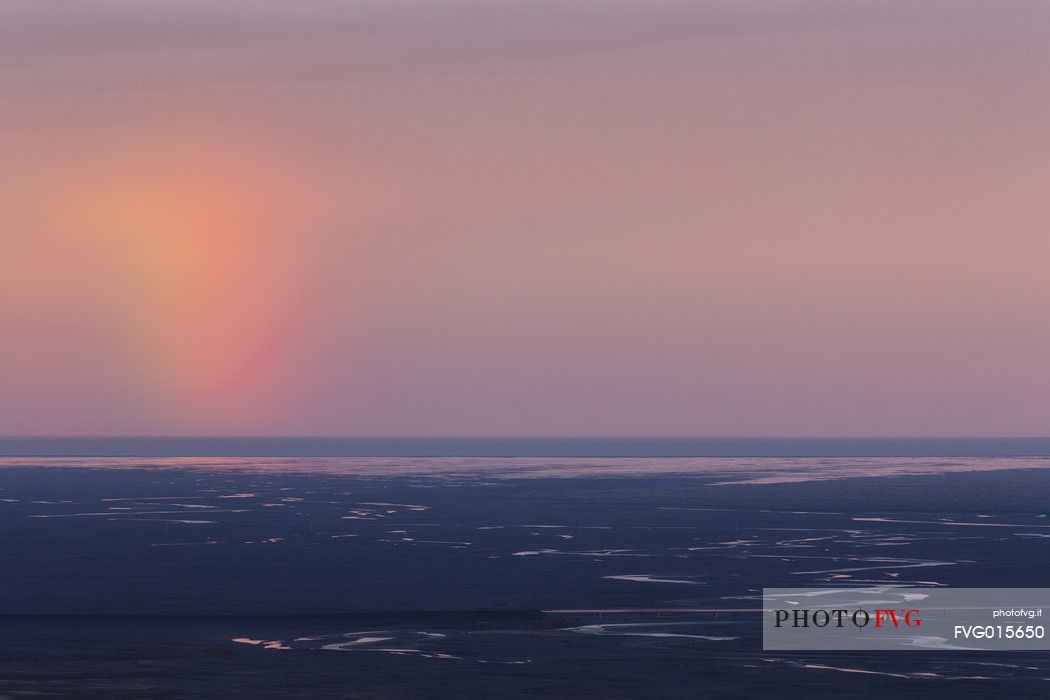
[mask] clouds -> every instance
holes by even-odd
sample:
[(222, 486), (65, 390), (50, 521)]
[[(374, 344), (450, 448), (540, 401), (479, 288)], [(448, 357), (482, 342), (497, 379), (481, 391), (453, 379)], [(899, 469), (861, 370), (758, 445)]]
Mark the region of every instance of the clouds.
[(7, 342), (0, 352), (0, 433), (665, 434), (1024, 434), (1043, 426), (1050, 333), (1039, 323), (1050, 295), (1045, 184), (1050, 143), (1046, 3), (894, 2), (226, 2), (8, 2), (0, 6), (0, 159), (0, 291), (15, 302), (0, 311)]
[[(178, 2), (97, 0), (83, 3), (41, 2), (7, 2), (0, 10), (0, 51), (6, 67), (0, 74), (9, 89), (74, 89), (93, 85), (101, 89), (153, 89), (198, 83), (278, 80), (291, 81), (341, 80), (386, 71), (425, 71), (441, 65), (446, 70), (490, 70), (503, 62), (556, 60), (579, 54), (629, 51), (653, 45), (759, 39), (753, 46), (761, 50), (761, 39), (785, 35), (803, 42), (814, 33), (838, 33), (851, 38), (893, 33), (913, 27), (936, 32), (938, 25), (950, 33), (985, 18), (996, 21), (1002, 14), (980, 9), (988, 4), (944, 3), (848, 3), (821, 1), (777, 3), (743, 0), (694, 3), (671, 0), (642, 3), (628, 1), (568, 3), (503, 0), (499, 2), (425, 2), (398, 0), (387, 2)], [(1018, 3), (1017, 13), (1032, 13), (1032, 5)]]

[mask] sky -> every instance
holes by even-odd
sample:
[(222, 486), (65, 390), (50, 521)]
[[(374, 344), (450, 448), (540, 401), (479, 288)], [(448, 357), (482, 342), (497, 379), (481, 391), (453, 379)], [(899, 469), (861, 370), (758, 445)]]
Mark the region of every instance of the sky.
[(1050, 2), (957, 0), (335, 1), (0, 0), (0, 435), (172, 435), (1007, 436), (1050, 433)]

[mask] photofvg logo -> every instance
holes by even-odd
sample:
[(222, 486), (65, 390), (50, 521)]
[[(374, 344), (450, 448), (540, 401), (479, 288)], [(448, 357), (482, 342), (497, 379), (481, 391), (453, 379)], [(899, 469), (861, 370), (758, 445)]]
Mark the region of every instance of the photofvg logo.
[(1050, 589), (986, 589), (916, 588), (890, 585), (884, 586), (847, 588), (763, 589), (763, 648), (769, 650), (803, 650), (898, 649), (902, 648), (975, 650), (1050, 649), (1042, 623), (1043, 609), (1050, 608)]
[(812, 627), (822, 628), (831, 625), (841, 627), (850, 624), (858, 628), (864, 628), (871, 624), (876, 628), (881, 628), (885, 625), (898, 630), (901, 626), (919, 628), (922, 623), (918, 609), (903, 609), (881, 608), (872, 610), (839, 608), (830, 610), (825, 609), (793, 608), (793, 609), (774, 609), (775, 626), (779, 628), (785, 625), (796, 627)]

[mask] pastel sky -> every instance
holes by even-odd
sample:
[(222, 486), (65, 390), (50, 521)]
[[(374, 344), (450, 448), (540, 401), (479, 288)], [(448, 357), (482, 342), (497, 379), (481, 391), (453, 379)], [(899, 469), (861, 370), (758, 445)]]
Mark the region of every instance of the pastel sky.
[(0, 434), (443, 435), (1047, 435), (1050, 419), (1050, 4), (1041, 0), (748, 0), (684, 1), (401, 0), (337, 1), (2, 0), (0, 15)]

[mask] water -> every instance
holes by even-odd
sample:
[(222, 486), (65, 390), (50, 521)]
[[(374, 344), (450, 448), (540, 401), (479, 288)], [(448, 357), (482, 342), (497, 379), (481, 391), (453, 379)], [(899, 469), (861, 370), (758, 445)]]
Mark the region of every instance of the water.
[[(953, 442), (964, 453), (995, 446), (1015, 456), (641, 457), (417, 457), (221, 456), (105, 457), (6, 457), (0, 460), (0, 560), (3, 576), (0, 694), (30, 693), (108, 697), (306, 696), (311, 697), (643, 697), (724, 696), (839, 697), (848, 694), (1042, 697), (1050, 692), (1050, 662), (1041, 654), (930, 651), (763, 653), (758, 598), (762, 586), (1044, 586), (1050, 529), (1046, 499), (1050, 460), (1018, 453), (1037, 449), (1033, 442)], [(117, 440), (99, 447), (146, 452), (144, 444)]]

